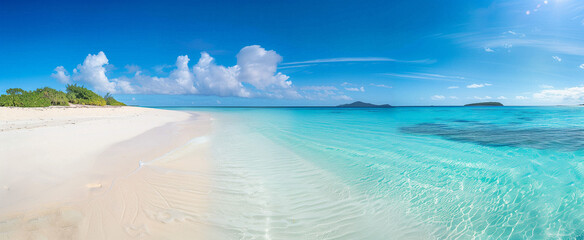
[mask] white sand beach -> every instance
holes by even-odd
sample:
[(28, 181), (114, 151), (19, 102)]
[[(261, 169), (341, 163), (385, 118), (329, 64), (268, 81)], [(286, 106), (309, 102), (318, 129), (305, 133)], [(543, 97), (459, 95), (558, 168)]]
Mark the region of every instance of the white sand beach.
[(0, 108), (0, 239), (171, 239), (175, 236), (188, 239), (204, 239), (204, 223), (195, 217), (204, 214), (209, 183), (204, 174), (209, 167), (207, 160), (207, 139), (205, 135), (211, 130), (211, 118), (204, 114), (134, 107), (49, 107), (45, 108)]

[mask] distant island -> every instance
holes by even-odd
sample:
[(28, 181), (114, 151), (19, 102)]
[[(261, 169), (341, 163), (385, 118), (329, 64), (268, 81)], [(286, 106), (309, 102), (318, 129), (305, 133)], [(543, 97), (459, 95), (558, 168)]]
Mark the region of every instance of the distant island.
[(377, 105), (375, 104), (367, 103), (359, 101), (357, 101), (352, 103), (339, 105), (336, 107), (345, 108), (391, 108), (392, 106), (388, 104)]
[(463, 106), (505, 106), (499, 102), (479, 102), (481, 103), (477, 103), (467, 104)]
[(18, 88), (7, 89), (6, 94), (0, 95), (0, 106), (9, 107), (37, 107), (60, 106), (69, 106), (69, 104), (91, 105), (100, 106), (110, 105), (113, 106), (127, 106), (123, 103), (118, 101), (109, 93), (102, 97), (96, 93), (84, 87), (75, 84), (66, 86), (66, 93), (47, 87), (38, 89), (34, 91), (28, 91)]

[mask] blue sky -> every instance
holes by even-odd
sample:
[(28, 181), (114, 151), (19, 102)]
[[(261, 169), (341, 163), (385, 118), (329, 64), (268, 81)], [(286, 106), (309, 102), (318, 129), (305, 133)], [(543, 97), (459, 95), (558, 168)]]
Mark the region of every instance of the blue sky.
[(29, 89), (45, 86), (64, 89), (66, 83), (82, 84), (101, 93), (110, 92), (128, 104), (151, 105), (331, 105), (359, 100), (369, 102), (397, 105), (456, 105), (480, 101), (499, 101), (509, 105), (547, 105), (584, 103), (584, 3), (578, 0), (422, 1), (123, 1), (1, 1), (0, 6), (0, 91), (13, 87)]

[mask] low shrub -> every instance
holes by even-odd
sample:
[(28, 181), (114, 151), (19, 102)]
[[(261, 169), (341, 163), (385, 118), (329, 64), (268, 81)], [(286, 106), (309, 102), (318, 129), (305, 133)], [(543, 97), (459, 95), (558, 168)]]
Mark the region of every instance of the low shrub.
[(107, 105), (116, 106), (125, 106), (127, 105), (123, 103), (118, 101), (109, 93), (107, 93), (104, 97), (105, 100)]
[(90, 90), (82, 86), (68, 84), (67, 87), (67, 97), (70, 103), (76, 104), (89, 105), (106, 106), (106, 100), (102, 97)]

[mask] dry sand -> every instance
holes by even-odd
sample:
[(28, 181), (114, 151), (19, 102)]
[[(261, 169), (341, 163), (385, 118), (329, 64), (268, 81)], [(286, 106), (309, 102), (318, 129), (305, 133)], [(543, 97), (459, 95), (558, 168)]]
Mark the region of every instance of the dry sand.
[(205, 227), (204, 220), (209, 182), (205, 175), (209, 167), (206, 135), (211, 127), (211, 118), (205, 114), (132, 107), (51, 107), (47, 108), (0, 108), (0, 239), (205, 239)]

